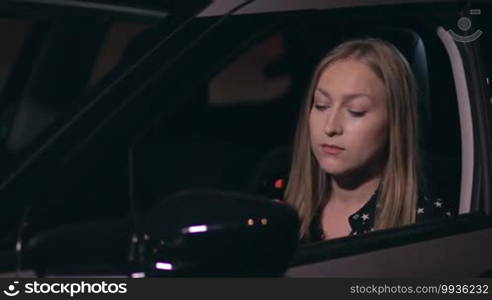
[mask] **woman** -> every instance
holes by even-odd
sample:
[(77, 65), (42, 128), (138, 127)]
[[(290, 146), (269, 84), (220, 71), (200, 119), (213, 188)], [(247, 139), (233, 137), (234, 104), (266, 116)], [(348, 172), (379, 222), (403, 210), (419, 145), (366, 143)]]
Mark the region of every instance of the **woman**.
[(284, 200), (297, 209), (301, 219), (301, 239), (314, 241), (359, 234), (369, 231), (411, 224), (437, 210), (445, 214), (441, 199), (431, 201), (419, 191), (419, 166), (418, 133), (416, 105), (416, 85), (409, 64), (400, 52), (390, 43), (377, 39), (364, 39), (345, 42), (334, 49), (323, 59), (315, 71), (299, 121), (294, 143), (293, 158)]

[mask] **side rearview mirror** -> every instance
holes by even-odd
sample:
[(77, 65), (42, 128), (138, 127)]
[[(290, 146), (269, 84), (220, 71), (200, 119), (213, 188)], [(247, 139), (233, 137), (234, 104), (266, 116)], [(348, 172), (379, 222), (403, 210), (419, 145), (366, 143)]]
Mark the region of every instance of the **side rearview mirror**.
[(147, 277), (176, 276), (190, 277), (227, 276), (247, 277), (270, 276), (281, 276), (285, 272), (298, 244), (299, 222), (296, 212), (289, 206), (266, 198), (230, 192), (204, 191), (187, 191), (176, 194), (163, 200), (148, 214), (146, 224), (147, 240), (144, 259), (145, 273)]

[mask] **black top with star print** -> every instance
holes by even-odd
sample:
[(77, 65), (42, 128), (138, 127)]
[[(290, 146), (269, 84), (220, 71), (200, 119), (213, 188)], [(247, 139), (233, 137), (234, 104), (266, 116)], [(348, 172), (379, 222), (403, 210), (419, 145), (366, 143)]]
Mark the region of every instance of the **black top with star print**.
[[(355, 213), (350, 216), (348, 220), (350, 224), (351, 228), (350, 236), (360, 235), (374, 230), (375, 213), (378, 203), (378, 190), (376, 190), (367, 203)], [(416, 212), (416, 222), (419, 223), (436, 218), (450, 216), (452, 216), (452, 212), (446, 207), (443, 199), (439, 198), (433, 199), (423, 194), (419, 197)], [(265, 181), (262, 185), (260, 193), (276, 200), (282, 200), (287, 180), (285, 176), (279, 176), (271, 180)], [(324, 240), (324, 236), (320, 219), (322, 207), (319, 212), (311, 222), (309, 239), (304, 239), (300, 242), (314, 242)]]
[[(378, 207), (378, 190), (377, 190), (363, 207), (353, 214), (349, 216), (348, 222), (349, 221), (351, 229), (349, 236), (353, 236), (363, 234), (374, 230), (376, 208)], [(452, 216), (451, 211), (445, 207), (443, 199), (440, 198), (432, 199), (425, 195), (421, 195), (418, 200), (416, 212), (416, 223), (421, 223), (435, 218)], [(321, 215), (321, 210), (315, 217), (311, 223), (309, 240), (305, 240), (302, 242), (314, 242), (324, 240), (324, 236), (320, 219)]]

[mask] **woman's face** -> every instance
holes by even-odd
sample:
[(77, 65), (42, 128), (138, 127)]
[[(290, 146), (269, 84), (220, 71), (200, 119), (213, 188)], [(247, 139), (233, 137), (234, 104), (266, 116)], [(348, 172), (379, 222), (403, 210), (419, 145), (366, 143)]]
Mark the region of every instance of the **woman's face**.
[(385, 147), (388, 141), (388, 121), (384, 86), (382, 82), (366, 64), (353, 59), (334, 62), (322, 72), (314, 92), (312, 105), (309, 118), (310, 138), (314, 155), (323, 170), (327, 173), (334, 176), (349, 176), (356, 171), (365, 170), (367, 171), (382, 167), (385, 161)]

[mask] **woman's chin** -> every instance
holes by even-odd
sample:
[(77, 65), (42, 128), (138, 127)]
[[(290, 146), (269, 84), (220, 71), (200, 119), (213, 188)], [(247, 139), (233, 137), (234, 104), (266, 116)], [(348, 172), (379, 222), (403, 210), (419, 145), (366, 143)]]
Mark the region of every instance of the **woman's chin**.
[(325, 165), (321, 165), (322, 170), (329, 175), (334, 176), (342, 176), (346, 175), (350, 173), (350, 169), (346, 167), (339, 165), (329, 164), (331, 165), (323, 164)]

